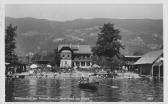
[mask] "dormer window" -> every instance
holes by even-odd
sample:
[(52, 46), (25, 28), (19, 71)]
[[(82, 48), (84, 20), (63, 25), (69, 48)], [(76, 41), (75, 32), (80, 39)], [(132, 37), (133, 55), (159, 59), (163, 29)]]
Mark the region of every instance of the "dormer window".
[(64, 57), (64, 54), (61, 56)]

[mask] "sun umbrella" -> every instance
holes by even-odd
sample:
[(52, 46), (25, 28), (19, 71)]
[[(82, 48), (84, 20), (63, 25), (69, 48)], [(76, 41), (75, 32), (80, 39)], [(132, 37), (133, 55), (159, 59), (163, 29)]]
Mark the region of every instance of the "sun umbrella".
[(96, 64), (95, 63), (92, 67), (96, 68), (100, 68), (100, 66)]
[(35, 64), (33, 64), (29, 67), (32, 68), (37, 68), (37, 65)]
[(49, 68), (53, 67), (51, 65), (47, 65), (48, 69)]

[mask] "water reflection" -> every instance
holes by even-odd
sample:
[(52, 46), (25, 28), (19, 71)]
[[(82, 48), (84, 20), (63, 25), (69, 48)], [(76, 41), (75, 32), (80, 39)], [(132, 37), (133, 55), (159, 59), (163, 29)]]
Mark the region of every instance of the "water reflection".
[[(41, 99), (36, 99), (36, 101), (88, 101), (105, 102), (109, 101), (114, 102), (120, 101), (125, 102), (130, 101), (128, 102), (134, 101), (132, 102), (150, 101), (154, 101), (158, 102), (163, 101), (163, 81), (161, 80), (140, 79), (130, 79), (132, 80), (126, 79), (117, 79), (113, 80), (107, 79), (101, 81), (101, 83), (106, 84), (113, 86), (118, 86), (113, 88), (106, 86), (101, 85), (99, 86), (97, 91), (87, 90), (88, 89), (83, 90), (78, 87), (78, 79), (54, 79), (34, 78), (23, 78), (25, 79), (6, 80), (6, 101), (20, 101), (20, 100), (14, 98), (19, 97), (32, 97), (41, 98)], [(55, 98), (49, 100), (43, 99), (42, 98)], [(22, 101), (31, 101), (33, 100), (28, 100), (22, 99)]]

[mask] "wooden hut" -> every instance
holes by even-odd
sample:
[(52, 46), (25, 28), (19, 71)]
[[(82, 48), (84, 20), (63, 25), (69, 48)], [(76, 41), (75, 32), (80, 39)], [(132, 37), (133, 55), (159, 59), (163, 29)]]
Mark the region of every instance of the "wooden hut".
[(8, 72), (15, 73), (19, 73), (26, 72), (26, 64), (25, 63), (21, 63), (17, 62), (18, 63), (5, 63), (5, 69), (6, 67), (5, 74), (7, 74)]
[(135, 71), (136, 67), (134, 64), (136, 62), (142, 57), (140, 56), (125, 56), (124, 58), (126, 65), (125, 65), (128, 69), (128, 71), (131, 71), (136, 72), (136, 69)]
[(148, 75), (154, 77), (156, 76), (161, 77), (163, 76), (163, 50), (156, 50), (158, 51), (154, 51), (144, 54), (137, 62), (133, 63), (138, 66), (138, 70), (140, 75)]

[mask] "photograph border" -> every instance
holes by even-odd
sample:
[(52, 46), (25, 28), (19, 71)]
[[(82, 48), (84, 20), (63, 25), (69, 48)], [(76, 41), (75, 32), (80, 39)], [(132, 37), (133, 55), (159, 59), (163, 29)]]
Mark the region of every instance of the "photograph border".
[[(164, 79), (163, 86), (164, 84), (163, 93), (163, 102), (152, 102), (153, 103), (168, 103), (168, 99), (166, 99), (168, 96), (168, 79), (167, 74), (168, 76), (168, 70), (165, 69), (168, 68), (168, 64), (165, 63), (168, 63), (168, 53), (167, 55), (168, 49), (168, 42), (166, 41), (168, 38), (168, 1), (166, 0), (91, 0), (93, 1), (87, 0), (2, 0), (4, 1), (0, 1), (0, 39), (1, 48), (0, 55), (1, 58), (0, 63), (1, 68), (0, 79), (1, 77), (0, 81), (1, 85), (0, 86), (1, 91), (0, 92), (0, 102), (5, 103), (12, 103), (10, 104), (16, 103), (20, 103), (18, 102), (5, 102), (5, 64), (5, 52), (4, 48), (5, 44), (4, 40), (5, 32), (5, 5), (8, 4), (46, 4), (163, 4), (163, 42), (164, 64)], [(72, 102), (47, 102), (48, 103), (74, 103)], [(114, 103), (130, 103), (128, 102), (111, 102)], [(26, 102), (27, 103), (41, 103), (41, 102)], [(99, 103), (112, 103), (110, 102), (96, 102)], [(151, 103), (151, 102), (144, 102), (146, 103)], [(139, 103), (145, 103), (143, 102), (138, 102)], [(42, 102), (43, 103), (47, 103), (46, 102)], [(87, 103), (91, 103), (93, 102), (89, 102)], [(134, 102), (134, 103), (138, 103), (136, 102)], [(87, 102), (82, 102), (85, 103)], [(80, 103), (79, 101), (78, 103)]]

